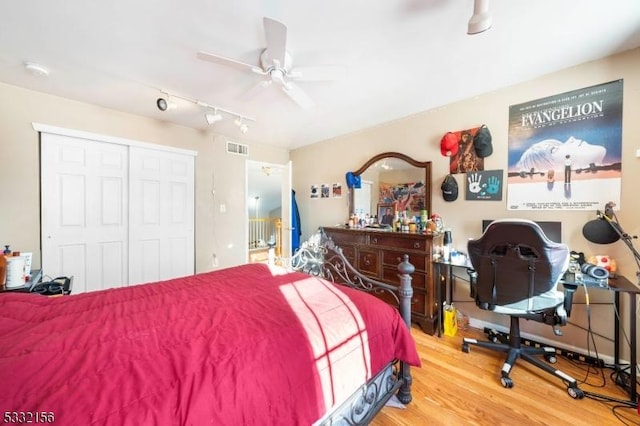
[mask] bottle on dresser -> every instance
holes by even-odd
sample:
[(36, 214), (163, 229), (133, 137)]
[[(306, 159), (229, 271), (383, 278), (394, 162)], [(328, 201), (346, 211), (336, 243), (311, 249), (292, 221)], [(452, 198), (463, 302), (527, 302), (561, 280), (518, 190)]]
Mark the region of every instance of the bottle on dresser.
[(400, 215), (398, 211), (396, 210), (395, 212), (393, 226), (393, 230), (396, 232), (400, 232), (401, 230), (402, 223)]

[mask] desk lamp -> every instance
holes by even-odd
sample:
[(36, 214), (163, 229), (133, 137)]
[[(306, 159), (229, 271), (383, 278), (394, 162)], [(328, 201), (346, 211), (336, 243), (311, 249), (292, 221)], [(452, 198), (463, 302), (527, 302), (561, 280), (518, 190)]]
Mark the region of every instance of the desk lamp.
[(621, 226), (614, 211), (615, 203), (609, 202), (606, 203), (604, 213), (598, 210), (596, 214), (598, 218), (587, 222), (583, 227), (583, 235), (589, 241), (598, 244), (610, 244), (620, 240), (624, 242), (632, 253), (636, 262), (637, 267), (636, 278), (636, 284), (640, 284), (640, 255), (633, 245), (632, 240), (637, 238), (637, 236), (632, 236), (625, 232)]

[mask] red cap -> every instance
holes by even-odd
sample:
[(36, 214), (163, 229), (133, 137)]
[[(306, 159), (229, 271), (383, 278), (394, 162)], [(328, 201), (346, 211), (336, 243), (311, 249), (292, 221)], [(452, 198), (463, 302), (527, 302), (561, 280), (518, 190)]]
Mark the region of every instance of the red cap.
[(459, 146), (459, 142), (458, 138), (455, 134), (451, 132), (447, 132), (441, 139), (441, 154), (444, 156), (454, 156), (457, 154)]

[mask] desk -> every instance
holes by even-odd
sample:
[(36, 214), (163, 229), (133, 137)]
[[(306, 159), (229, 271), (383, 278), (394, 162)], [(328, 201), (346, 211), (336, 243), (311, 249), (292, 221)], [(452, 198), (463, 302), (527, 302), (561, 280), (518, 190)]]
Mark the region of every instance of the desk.
[[(630, 341), (630, 367), (629, 376), (630, 384), (629, 394), (630, 402), (634, 404), (638, 403), (637, 384), (637, 324), (636, 320), (637, 296), (640, 292), (640, 287), (622, 275), (609, 279), (609, 287), (593, 286), (586, 286), (590, 289), (614, 291), (614, 304), (616, 312), (620, 312), (620, 293), (626, 293), (629, 298), (629, 310), (628, 314)], [(467, 256), (459, 256), (448, 262), (443, 259), (433, 259), (437, 287), (436, 291), (439, 309), (437, 329), (439, 338), (443, 332), (442, 316), (442, 308), (445, 303), (449, 303), (452, 299), (452, 292), (453, 272), (454, 268), (468, 269), (473, 268)], [(621, 350), (624, 340), (618, 315), (614, 315), (614, 357), (615, 369), (619, 368)], [(570, 290), (576, 290), (582, 283), (567, 283), (559, 281)], [(445, 288), (443, 299), (443, 283)]]
[[(630, 384), (629, 395), (631, 403), (637, 404), (637, 339), (636, 335), (637, 329), (636, 315), (637, 295), (640, 294), (640, 288), (625, 277), (621, 276), (617, 276), (614, 278), (609, 278), (609, 287), (591, 286), (586, 286), (590, 289), (602, 289), (614, 292), (614, 303), (616, 312), (620, 312), (620, 293), (626, 293), (629, 298), (629, 310), (628, 314), (630, 341), (630, 367), (629, 372)], [(614, 315), (614, 363), (617, 370), (619, 367), (621, 348), (625, 338), (621, 338), (621, 331), (619, 315)], [(570, 288), (576, 284), (565, 283), (561, 281), (562, 284)]]

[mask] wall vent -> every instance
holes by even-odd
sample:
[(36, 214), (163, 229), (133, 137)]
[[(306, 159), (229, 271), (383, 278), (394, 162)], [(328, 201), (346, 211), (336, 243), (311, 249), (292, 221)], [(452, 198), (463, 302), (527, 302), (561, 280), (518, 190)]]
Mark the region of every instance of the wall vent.
[(227, 153), (235, 154), (240, 155), (247, 156), (249, 155), (248, 150), (249, 152), (249, 148), (248, 145), (238, 143), (230, 141), (227, 141), (226, 148)]

